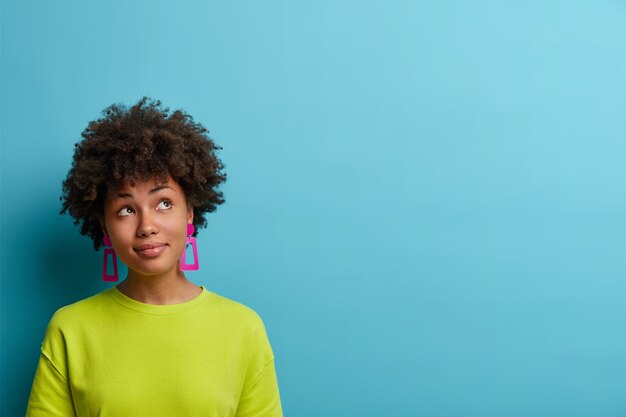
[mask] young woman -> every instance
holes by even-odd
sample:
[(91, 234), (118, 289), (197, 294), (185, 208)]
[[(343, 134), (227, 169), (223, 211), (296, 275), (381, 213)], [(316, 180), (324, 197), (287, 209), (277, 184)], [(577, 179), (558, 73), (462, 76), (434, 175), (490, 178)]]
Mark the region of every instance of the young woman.
[(63, 184), (62, 213), (68, 212), (80, 226), (81, 233), (90, 237), (96, 250), (105, 244), (103, 274), (104, 281), (117, 281), (117, 256), (128, 266), (128, 273), (124, 281), (98, 294), (57, 310), (48, 324), (26, 412), (27, 417), (51, 416), (102, 417), (282, 416), (273, 354), (262, 320), (252, 309), (193, 284), (185, 277), (184, 270), (198, 268), (197, 253), (192, 257), (197, 229), (205, 224), (205, 215), (225, 201), (218, 187), (226, 179), (221, 161), (215, 156), (218, 148), (208, 136), (206, 129), (182, 110), (171, 112), (158, 102), (143, 98), (131, 108), (116, 104), (105, 109), (103, 117), (89, 124), (76, 147), (72, 166)]

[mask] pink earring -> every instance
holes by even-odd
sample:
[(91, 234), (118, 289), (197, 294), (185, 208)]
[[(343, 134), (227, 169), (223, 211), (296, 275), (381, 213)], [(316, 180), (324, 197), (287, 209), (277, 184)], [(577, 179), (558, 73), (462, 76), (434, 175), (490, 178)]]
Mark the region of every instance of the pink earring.
[[(181, 270), (199, 270), (199, 263), (198, 259), (196, 239), (193, 235), (195, 229), (193, 224), (187, 224), (187, 236), (184, 249), (180, 260)], [(186, 264), (186, 257), (187, 247), (190, 243), (192, 246), (194, 262), (193, 264)]]
[[(103, 266), (103, 270), (102, 275), (103, 281), (108, 282), (118, 282), (118, 276), (117, 259), (115, 251), (112, 247), (112, 244), (109, 236), (105, 235), (103, 239), (104, 245), (108, 247), (104, 251)], [(112, 257), (113, 265), (113, 274), (107, 274), (107, 263), (109, 255)]]

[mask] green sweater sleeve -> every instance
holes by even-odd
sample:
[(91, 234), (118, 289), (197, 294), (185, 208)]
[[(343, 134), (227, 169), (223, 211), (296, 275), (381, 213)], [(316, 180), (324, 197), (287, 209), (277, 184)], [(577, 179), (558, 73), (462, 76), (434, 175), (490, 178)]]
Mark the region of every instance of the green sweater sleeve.
[(273, 351), (270, 344), (263, 321), (255, 314), (258, 319), (258, 326), (256, 330), (252, 335), (250, 342), (251, 351), (248, 361), (248, 367), (244, 384), (237, 409), (236, 417), (283, 417), (275, 367)]
[(272, 359), (265, 367), (258, 376), (245, 384), (237, 410), (236, 417), (283, 417), (274, 363)]
[(76, 416), (72, 399), (70, 384), (66, 379), (53, 364), (43, 351), (42, 351), (31, 390), (26, 413), (26, 417), (74, 417)]

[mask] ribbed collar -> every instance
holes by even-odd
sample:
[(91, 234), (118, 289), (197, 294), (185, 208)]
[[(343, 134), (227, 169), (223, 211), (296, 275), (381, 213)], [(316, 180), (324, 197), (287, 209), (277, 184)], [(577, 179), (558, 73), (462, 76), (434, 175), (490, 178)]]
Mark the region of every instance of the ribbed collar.
[(114, 300), (123, 306), (139, 312), (153, 315), (164, 316), (179, 314), (195, 307), (208, 299), (215, 294), (207, 290), (204, 286), (199, 286), (202, 288), (202, 292), (198, 296), (191, 300), (181, 303), (165, 305), (159, 305), (144, 303), (133, 299), (124, 294), (115, 286), (114, 286), (106, 291)]

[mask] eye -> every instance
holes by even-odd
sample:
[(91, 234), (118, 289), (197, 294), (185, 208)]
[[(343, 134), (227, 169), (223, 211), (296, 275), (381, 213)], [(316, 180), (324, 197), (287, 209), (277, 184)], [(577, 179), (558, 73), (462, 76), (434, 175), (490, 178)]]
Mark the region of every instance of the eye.
[(162, 210), (167, 210), (171, 208), (172, 206), (172, 204), (170, 200), (162, 200), (157, 207), (157, 209)]
[(133, 214), (133, 209), (129, 207), (125, 207), (123, 208), (117, 212), (117, 216), (123, 217), (124, 216), (128, 216)]

